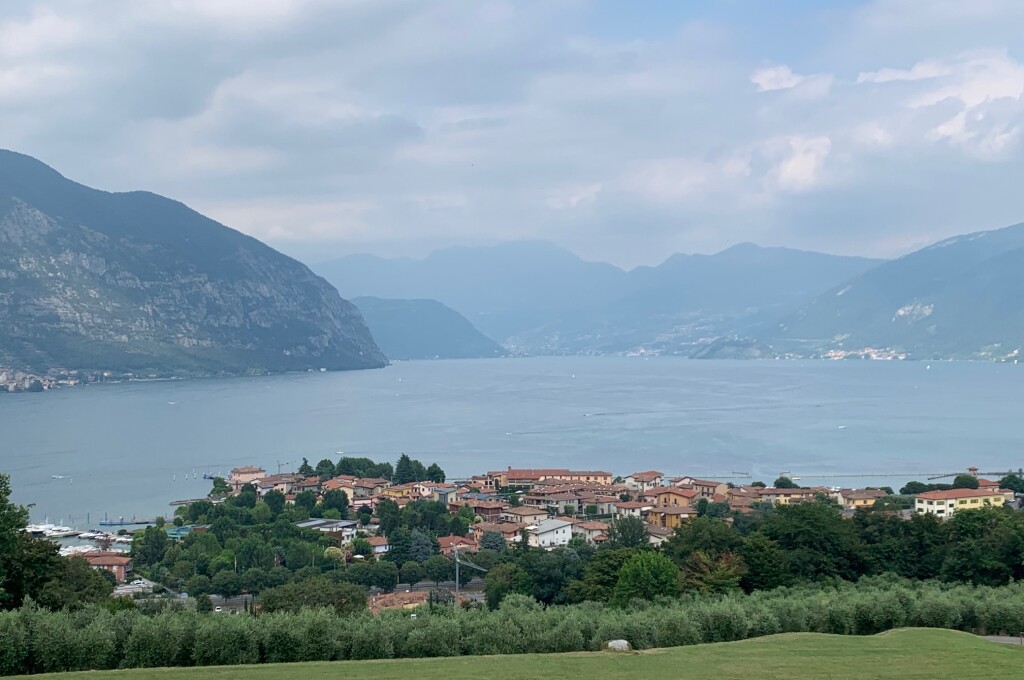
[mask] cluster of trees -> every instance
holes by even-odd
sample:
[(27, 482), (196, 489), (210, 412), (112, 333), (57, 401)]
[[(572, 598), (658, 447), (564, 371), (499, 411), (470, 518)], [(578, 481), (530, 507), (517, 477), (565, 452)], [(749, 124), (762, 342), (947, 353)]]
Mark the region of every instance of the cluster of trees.
[(156, 615), (89, 608), (75, 612), (47, 612), (31, 606), (0, 614), (0, 675), (123, 668), (224, 665), (329, 660), (407, 658), (468, 655), (567, 652), (597, 650), (610, 639), (626, 639), (637, 649), (729, 641), (785, 632), (808, 632), (867, 635), (903, 626), (949, 628), (989, 634), (1012, 633), (1024, 629), (1024, 586), (1017, 584), (996, 588), (909, 581), (891, 577), (867, 578), (856, 584), (837, 582), (745, 595), (696, 595), (651, 603), (634, 602), (625, 608), (594, 604), (545, 607), (525, 595), (508, 596), (496, 610), (473, 608), (459, 611), (445, 606), (383, 612), (377, 615), (359, 613), (342, 617), (329, 608), (264, 613), (257, 617), (203, 614), (185, 610), (169, 610)]
[(341, 475), (347, 475), (366, 478), (378, 478), (390, 480), (397, 484), (422, 481), (445, 482), (445, 473), (435, 462), (425, 467), (419, 460), (413, 459), (403, 452), (394, 466), (390, 463), (377, 463), (366, 457), (343, 457), (336, 463), (328, 459), (322, 459), (314, 468), (305, 457), (297, 472), (305, 476), (315, 476), (326, 479)]
[(114, 585), (112, 576), (93, 570), (83, 558), (64, 559), (58, 553), (59, 546), (51, 541), (34, 537), (24, 531), (29, 519), (28, 509), (10, 502), (11, 489), (9, 476), (0, 474), (0, 609), (18, 608), (29, 599), (48, 609), (79, 609), (90, 604), (114, 604), (110, 598)]
[[(951, 484), (937, 483), (925, 483), (918, 481), (911, 481), (901, 488), (899, 494), (904, 495), (912, 495), (930, 491), (941, 491), (955, 489), (976, 489), (980, 487), (976, 476), (965, 474), (960, 474), (956, 476)], [(999, 480), (1000, 487), (1011, 490), (1017, 493), (1024, 493), (1024, 477), (1016, 474), (1009, 474)]]
[[(319, 503), (311, 492), (298, 494), (293, 505), (286, 504), (280, 492), (270, 492), (261, 500), (251, 488), (218, 504), (202, 500), (178, 509), (175, 523), (208, 525), (205, 531), (194, 531), (177, 543), (170, 540), (161, 524), (136, 533), (132, 551), (135, 569), (170, 588), (195, 596), (209, 594), (232, 596), (242, 593), (255, 594), (303, 582), (329, 572), (350, 583), (389, 591), (401, 582), (451, 580), (454, 567), (450, 559), (439, 555), (438, 536), (465, 535), (476, 518), (468, 507), (453, 516), (443, 503), (417, 500), (400, 509), (392, 500), (379, 501), (376, 512), (382, 533), (388, 537), (391, 549), (381, 561), (374, 560), (372, 546), (360, 537), (343, 551), (334, 540), (318, 531), (300, 529), (294, 523), (310, 517), (345, 518), (350, 513), (346, 493), (336, 490), (326, 492)], [(357, 516), (364, 526), (373, 518), (368, 510)]]

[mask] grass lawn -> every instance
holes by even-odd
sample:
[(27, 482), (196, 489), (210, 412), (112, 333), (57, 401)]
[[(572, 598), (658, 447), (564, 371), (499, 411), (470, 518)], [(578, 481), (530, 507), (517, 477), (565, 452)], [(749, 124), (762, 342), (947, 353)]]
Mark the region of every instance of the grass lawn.
[(735, 642), (656, 650), (636, 654), (592, 653), (395, 660), (172, 669), (154, 669), (60, 674), (60, 680), (72, 680), (72, 676), (92, 680), (356, 680), (475, 680), (481, 678), (500, 680), (550, 680), (557, 679), (610, 680), (687, 680), (834, 679), (839, 680), (889, 678), (903, 680), (1024, 678), (1024, 648), (989, 642), (966, 633), (931, 629), (905, 629), (866, 638), (817, 634), (786, 634)]

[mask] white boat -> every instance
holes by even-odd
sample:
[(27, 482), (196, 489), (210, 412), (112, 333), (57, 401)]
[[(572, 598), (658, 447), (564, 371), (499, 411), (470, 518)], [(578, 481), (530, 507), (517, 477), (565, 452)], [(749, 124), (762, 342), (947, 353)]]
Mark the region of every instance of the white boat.
[(63, 526), (56, 526), (43, 534), (49, 538), (66, 538), (78, 536), (80, 532), (69, 527)]
[(42, 524), (30, 524), (26, 526), (25, 531), (33, 535), (38, 536), (48, 535), (47, 533), (55, 528), (55, 525), (48, 523), (44, 523)]

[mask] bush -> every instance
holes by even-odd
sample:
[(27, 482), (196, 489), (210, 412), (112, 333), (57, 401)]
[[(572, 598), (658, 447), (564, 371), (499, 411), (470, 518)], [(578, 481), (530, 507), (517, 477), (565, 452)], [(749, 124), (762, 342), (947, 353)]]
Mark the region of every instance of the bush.
[(204, 616), (198, 623), (192, 661), (197, 665), (233, 665), (258, 663), (260, 659), (258, 637), (254, 628), (254, 619), (246, 616), (225, 616)]

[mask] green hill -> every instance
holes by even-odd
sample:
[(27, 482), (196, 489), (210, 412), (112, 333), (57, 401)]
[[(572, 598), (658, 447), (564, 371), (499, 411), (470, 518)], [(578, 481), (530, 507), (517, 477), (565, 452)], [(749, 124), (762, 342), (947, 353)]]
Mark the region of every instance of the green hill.
[(805, 633), (777, 635), (743, 641), (654, 650), (641, 653), (588, 653), (363, 661), (247, 666), (110, 671), (35, 676), (45, 678), (104, 680), (287, 680), (314, 677), (324, 680), (371, 678), (375, 680), (403, 680), (414, 677), (423, 680), (477, 680), (484, 677), (506, 680), (549, 680), (553, 678), (585, 678), (589, 680), (759, 680), (878, 679), (907, 680), (1020, 678), (1024, 672), (1024, 648), (993, 643), (967, 633), (933, 629), (902, 629), (870, 637), (841, 636)]

